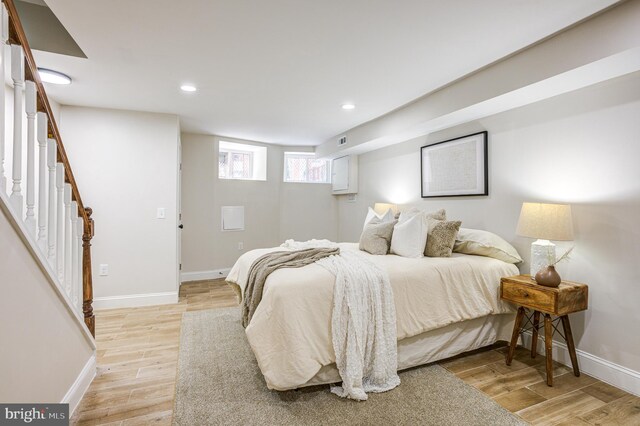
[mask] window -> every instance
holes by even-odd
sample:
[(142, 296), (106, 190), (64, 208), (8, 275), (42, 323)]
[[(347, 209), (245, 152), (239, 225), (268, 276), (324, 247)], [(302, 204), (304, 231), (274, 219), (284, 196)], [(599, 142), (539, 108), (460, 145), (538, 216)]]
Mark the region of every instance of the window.
[(219, 177), (225, 179), (251, 179), (252, 175), (253, 152), (225, 151), (221, 151), (219, 157)]
[(320, 183), (330, 183), (331, 179), (331, 161), (322, 159), (316, 159), (314, 153), (285, 152), (284, 157), (284, 182)]
[(263, 180), (266, 180), (266, 147), (223, 141), (219, 141), (218, 170), (218, 178), (223, 179)]

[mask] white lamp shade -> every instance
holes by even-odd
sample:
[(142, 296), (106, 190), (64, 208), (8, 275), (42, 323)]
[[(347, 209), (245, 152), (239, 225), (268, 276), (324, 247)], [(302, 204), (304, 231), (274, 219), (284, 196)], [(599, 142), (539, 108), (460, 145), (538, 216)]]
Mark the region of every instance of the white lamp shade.
[(570, 205), (560, 204), (530, 203), (523, 203), (517, 228), (517, 234), (521, 236), (545, 240), (568, 241), (573, 240), (573, 229), (571, 209)]
[(375, 203), (374, 207), (374, 211), (379, 215), (386, 213), (390, 208), (394, 216), (397, 212), (397, 206), (396, 204), (384, 203)]

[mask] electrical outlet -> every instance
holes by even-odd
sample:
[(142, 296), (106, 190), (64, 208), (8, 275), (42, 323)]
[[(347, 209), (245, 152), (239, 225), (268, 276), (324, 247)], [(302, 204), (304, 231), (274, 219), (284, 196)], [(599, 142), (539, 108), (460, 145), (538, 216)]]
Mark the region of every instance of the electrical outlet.
[(102, 276), (108, 276), (109, 272), (109, 265), (107, 264), (100, 264), (99, 267), (99, 275)]
[(165, 219), (166, 217), (166, 209), (161, 207), (160, 206), (157, 210), (157, 219)]
[(238, 242), (238, 250), (240, 251), (244, 249), (244, 247), (243, 242)]

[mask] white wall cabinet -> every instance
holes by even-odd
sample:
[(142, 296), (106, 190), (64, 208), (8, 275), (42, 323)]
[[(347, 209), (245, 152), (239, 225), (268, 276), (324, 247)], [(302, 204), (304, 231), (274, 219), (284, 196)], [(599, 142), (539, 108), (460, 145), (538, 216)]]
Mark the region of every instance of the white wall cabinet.
[(347, 194), (353, 194), (358, 192), (358, 156), (354, 155), (346, 155), (348, 156), (338, 157), (332, 161), (332, 192), (334, 195)]

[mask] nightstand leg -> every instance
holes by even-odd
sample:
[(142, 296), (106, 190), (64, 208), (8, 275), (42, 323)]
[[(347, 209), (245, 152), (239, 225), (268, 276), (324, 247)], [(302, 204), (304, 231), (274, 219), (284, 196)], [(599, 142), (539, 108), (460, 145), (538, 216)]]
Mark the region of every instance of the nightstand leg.
[(507, 366), (511, 365), (520, 332), (522, 321), (525, 313), (525, 309), (523, 307), (519, 307), (518, 310), (514, 325), (512, 337), (509, 348), (506, 358), (506, 364)]
[(562, 322), (566, 341), (570, 356), (575, 377), (579, 377), (580, 375), (574, 343), (570, 324), (569, 319), (567, 315), (561, 317)]
[(538, 330), (540, 317), (540, 313), (539, 311), (535, 311), (534, 313), (533, 320), (532, 341), (531, 346), (531, 358), (535, 358), (537, 354), (537, 352)]
[(552, 322), (550, 314), (545, 314), (544, 318), (545, 332), (545, 344), (546, 362), (547, 384), (549, 386), (553, 386), (553, 371), (552, 348), (552, 339), (553, 335)]

